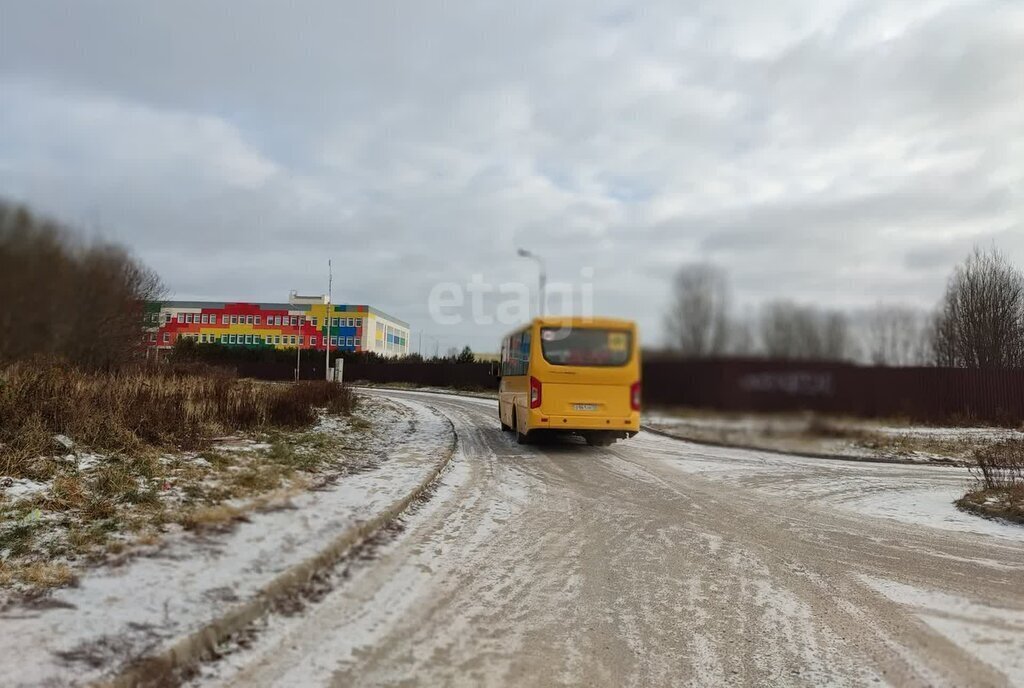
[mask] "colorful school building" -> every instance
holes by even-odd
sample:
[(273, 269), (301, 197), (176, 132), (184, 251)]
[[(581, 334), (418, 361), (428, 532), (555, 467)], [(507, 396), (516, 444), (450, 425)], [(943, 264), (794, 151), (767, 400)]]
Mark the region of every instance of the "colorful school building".
[(144, 340), (148, 346), (160, 349), (172, 348), (178, 339), (189, 338), (201, 344), (212, 343), (233, 346), (324, 350), (327, 345), (334, 351), (366, 351), (388, 356), (403, 356), (409, 353), (409, 324), (366, 305), (328, 305), (326, 296), (302, 296), (292, 292), (287, 303), (208, 302), (202, 301), (166, 301), (153, 304), (147, 309)]

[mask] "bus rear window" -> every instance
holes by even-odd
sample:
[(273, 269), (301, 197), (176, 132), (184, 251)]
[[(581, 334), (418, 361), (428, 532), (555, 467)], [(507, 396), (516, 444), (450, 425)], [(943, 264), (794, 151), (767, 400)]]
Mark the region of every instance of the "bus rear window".
[(628, 331), (591, 328), (542, 328), (541, 333), (542, 354), (549, 364), (573, 366), (623, 366), (629, 361), (632, 348), (632, 333)]

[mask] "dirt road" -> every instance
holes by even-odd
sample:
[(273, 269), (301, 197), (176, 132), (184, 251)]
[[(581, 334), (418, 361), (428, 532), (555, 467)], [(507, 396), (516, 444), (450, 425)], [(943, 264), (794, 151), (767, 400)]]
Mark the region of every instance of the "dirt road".
[(389, 391), (376, 393), (437, 408), (454, 421), (461, 451), (436, 494), (375, 557), (354, 567), (350, 577), (300, 615), (272, 619), (253, 645), (205, 668), (200, 683), (214, 685), (735, 685), (740, 686), (819, 685), (1024, 685), (1024, 529), (959, 515), (949, 503), (968, 478), (962, 469), (886, 465), (803, 459), (705, 447), (645, 434), (602, 450), (571, 442), (522, 447), (498, 430), (493, 401)]

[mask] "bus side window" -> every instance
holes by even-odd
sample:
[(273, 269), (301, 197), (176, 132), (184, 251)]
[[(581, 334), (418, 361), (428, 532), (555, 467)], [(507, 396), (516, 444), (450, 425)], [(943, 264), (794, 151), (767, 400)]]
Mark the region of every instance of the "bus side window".
[(524, 375), (528, 374), (529, 370), (531, 336), (529, 331), (523, 333), (522, 338), (523, 338), (522, 347), (522, 374)]

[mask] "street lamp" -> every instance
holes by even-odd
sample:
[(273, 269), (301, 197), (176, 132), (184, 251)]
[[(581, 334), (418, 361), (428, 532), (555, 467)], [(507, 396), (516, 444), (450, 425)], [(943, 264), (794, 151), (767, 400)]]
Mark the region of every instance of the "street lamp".
[(539, 273), (538, 315), (542, 318), (544, 314), (545, 302), (546, 273), (544, 261), (541, 257), (525, 249), (521, 248), (517, 250), (518, 256), (531, 259), (537, 262)]

